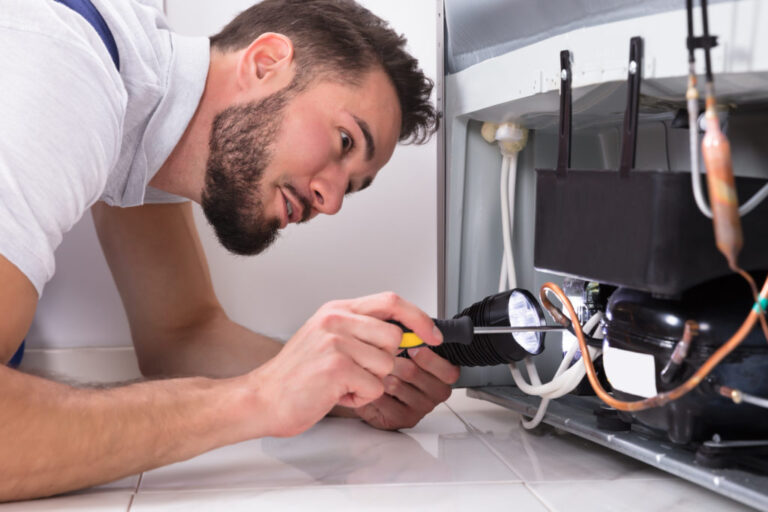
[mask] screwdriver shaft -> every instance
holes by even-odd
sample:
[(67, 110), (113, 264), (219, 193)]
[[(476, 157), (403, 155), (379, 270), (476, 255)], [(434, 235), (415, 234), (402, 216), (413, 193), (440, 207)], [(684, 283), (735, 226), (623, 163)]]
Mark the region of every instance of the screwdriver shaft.
[(544, 325), (540, 326), (508, 326), (486, 327), (474, 327), (474, 334), (498, 334), (522, 332), (536, 332), (559, 331), (565, 330), (568, 328), (561, 326)]

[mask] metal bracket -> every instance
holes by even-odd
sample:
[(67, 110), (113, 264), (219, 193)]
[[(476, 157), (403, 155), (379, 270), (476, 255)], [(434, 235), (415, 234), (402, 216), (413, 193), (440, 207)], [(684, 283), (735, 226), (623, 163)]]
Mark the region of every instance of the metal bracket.
[(689, 50), (699, 49), (703, 49), (707, 50), (718, 46), (718, 36), (709, 35), (711, 36), (700, 36), (688, 37), (686, 38), (687, 46)]
[(571, 142), (572, 120), (572, 98), (571, 91), (572, 77), (571, 66), (572, 58), (571, 53), (567, 50), (560, 51), (560, 76), (561, 80), (560, 99), (559, 130), (559, 138), (557, 168), (557, 177), (564, 177), (571, 164)]
[(622, 176), (626, 176), (635, 165), (636, 154), (639, 101), (643, 62), (643, 38), (634, 36), (630, 41), (630, 51), (628, 73), (627, 101), (622, 132), (622, 147), (619, 171)]

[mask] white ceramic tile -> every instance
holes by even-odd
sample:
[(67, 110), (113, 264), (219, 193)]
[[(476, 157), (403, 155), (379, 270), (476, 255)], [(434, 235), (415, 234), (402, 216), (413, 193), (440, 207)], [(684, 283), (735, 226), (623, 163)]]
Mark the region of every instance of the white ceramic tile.
[(666, 473), (634, 459), (571, 434), (545, 427), (533, 433), (521, 427), (521, 415), (504, 407), (482, 400), (467, 397), (464, 391), (456, 390), (447, 403), (465, 422), (475, 429), (477, 434), (505, 460), (525, 482), (633, 479), (675, 478)]
[(754, 510), (736, 502), (678, 478), (672, 479), (646, 480), (593, 481), (528, 484), (529, 488), (554, 512), (732, 512)]
[(292, 438), (268, 438), (246, 442), (216, 450), (187, 461), (146, 472), (141, 483), (140, 492), (164, 490), (197, 489), (221, 489), (320, 485), (443, 482), (479, 482), (520, 480), (479, 439), (468, 432), (464, 424), (443, 404), (414, 428), (398, 432), (377, 430), (356, 419), (327, 418), (305, 433)]
[(53, 510), (65, 512), (79, 512), (83, 511), (92, 512), (127, 512), (132, 495), (127, 492), (96, 492), (92, 493), (67, 495), (51, 498), (10, 503), (0, 505), (0, 512), (26, 512), (49, 511)]
[(330, 486), (307, 488), (288, 488), (233, 491), (154, 493), (136, 495), (130, 512), (157, 512), (225, 510), (229, 512), (264, 510), (329, 512), (350, 511), (364, 511), (432, 512), (487, 512), (516, 510), (528, 512), (546, 512), (546, 508), (520, 483), (499, 484), (426, 485), (418, 486), (405, 485), (389, 486)]

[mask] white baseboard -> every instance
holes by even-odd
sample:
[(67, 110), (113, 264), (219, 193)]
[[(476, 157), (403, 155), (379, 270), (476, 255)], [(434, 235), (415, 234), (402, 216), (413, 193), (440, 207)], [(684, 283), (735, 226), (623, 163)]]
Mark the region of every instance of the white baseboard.
[(117, 347), (57, 349), (29, 349), (25, 351), (20, 370), (50, 378), (74, 383), (91, 384), (102, 384), (131, 381), (141, 377), (134, 349), (130, 347)]

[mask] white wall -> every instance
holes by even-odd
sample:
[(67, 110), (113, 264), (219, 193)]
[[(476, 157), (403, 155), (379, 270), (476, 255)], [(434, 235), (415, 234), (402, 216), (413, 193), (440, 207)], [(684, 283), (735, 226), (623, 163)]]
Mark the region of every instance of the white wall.
[[(267, 253), (253, 258), (233, 257), (220, 248), (199, 210), (196, 216), (219, 298), (232, 318), (255, 330), (286, 339), (324, 302), (337, 298), (353, 297), (389, 289), (394, 290), (432, 315), (437, 312), (437, 231), (436, 208), (437, 165), (435, 140), (424, 146), (401, 146), (379, 175), (374, 186), (347, 199), (341, 212), (333, 217), (321, 217), (303, 226), (291, 226)], [(90, 215), (86, 216), (67, 236), (57, 252), (57, 273), (44, 292), (28, 340), (32, 349), (130, 345), (130, 335), (121, 305), (96, 239)], [(363, 0), (362, 4), (391, 22), (395, 29), (406, 34), (412, 51), (428, 75), (434, 78), (436, 70), (436, 0)], [(252, 4), (247, 0), (166, 0), (170, 24), (180, 33), (207, 36), (217, 31), (235, 14)]]

